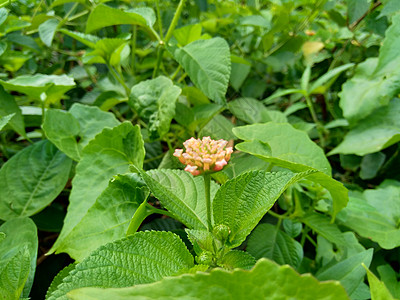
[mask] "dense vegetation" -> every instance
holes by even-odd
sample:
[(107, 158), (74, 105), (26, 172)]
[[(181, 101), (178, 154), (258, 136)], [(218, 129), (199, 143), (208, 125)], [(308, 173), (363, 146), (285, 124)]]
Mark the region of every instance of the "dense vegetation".
[(133, 299), (173, 297), (197, 299), (287, 299), (391, 299), (400, 298), (400, 177), (399, 173), (400, 109), (400, 2), (396, 0), (185, 0), (175, 1), (11, 0), (0, 4), (0, 299)]

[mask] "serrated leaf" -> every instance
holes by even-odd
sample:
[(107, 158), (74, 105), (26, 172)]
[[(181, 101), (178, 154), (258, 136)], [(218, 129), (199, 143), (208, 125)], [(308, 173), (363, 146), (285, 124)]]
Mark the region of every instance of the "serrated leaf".
[(68, 295), (72, 300), (79, 300), (96, 299), (100, 300), (111, 299), (118, 300), (130, 298), (143, 298), (150, 299), (171, 298), (210, 299), (229, 299), (246, 300), (250, 298), (255, 299), (269, 299), (273, 300), (294, 298), (299, 300), (314, 299), (339, 300), (349, 299), (343, 288), (336, 282), (319, 282), (309, 274), (299, 275), (290, 266), (280, 266), (269, 260), (261, 259), (251, 271), (243, 270), (235, 270), (231, 273), (221, 269), (215, 269), (208, 273), (203, 272), (166, 278), (157, 283), (136, 286), (122, 289), (111, 289), (89, 288), (71, 291)]
[[(75, 103), (68, 112), (52, 109), (48, 109), (45, 114), (44, 122), (42, 127), (50, 141), (51, 141), (63, 152), (76, 161), (80, 160), (82, 150), (89, 142), (91, 140), (106, 127), (112, 128), (120, 124), (113, 114), (101, 111), (98, 107), (92, 107), (80, 104), (81, 103)], [(77, 140), (79, 137), (79, 143)]]
[(55, 103), (61, 99), (65, 93), (71, 89), (75, 86), (74, 80), (66, 75), (50, 75), (37, 74), (33, 75), (22, 75), (7, 81), (0, 80), (0, 84), (2, 84), (4, 88), (12, 91), (16, 91), (27, 95), (35, 100), (42, 100), (49, 104), (51, 103)]
[(270, 224), (265, 223), (257, 226), (253, 232), (249, 236), (246, 250), (257, 259), (264, 257), (273, 260), (281, 265), (288, 264), (296, 268), (299, 266), (303, 258), (303, 249), (301, 244), (279, 229), (275, 226)]
[(383, 249), (391, 249), (400, 246), (400, 230), (398, 225), (398, 221), (400, 216), (400, 204), (398, 200), (400, 196), (400, 187), (390, 184), (387, 186), (381, 186), (374, 190), (365, 190), (363, 195), (356, 195), (350, 198), (348, 205), (338, 216), (340, 223), (352, 229), (362, 236), (370, 239), (378, 243)]
[(278, 198), (289, 185), (311, 174), (310, 172), (297, 173), (285, 172), (280, 172), (272, 173), (260, 171), (250, 171), (234, 178), (228, 181), (220, 187), (215, 196), (212, 205), (213, 221), (214, 227), (218, 225), (223, 224), (229, 227), (231, 231), (228, 240), (229, 247), (235, 247), (240, 245), (255, 227), (264, 215), (272, 206)]
[(0, 131), (6, 126), (15, 115), (15, 113), (11, 113), (13, 114), (5, 115), (4, 117), (0, 117)]
[(380, 281), (368, 268), (364, 266), (365, 269), (367, 273), (368, 281), (370, 288), (371, 296), (371, 300), (393, 300), (395, 299), (391, 294), (384, 283), (384, 282)]
[(24, 137), (26, 137), (25, 127), (24, 122), (22, 115), (21, 110), (16, 102), (15, 103), (14, 97), (9, 94), (5, 92), (4, 88), (0, 85), (0, 117), (4, 117), (11, 114), (15, 114), (13, 118), (9, 121), (10, 126), (20, 135)]
[(218, 37), (213, 39), (195, 41), (181, 48), (175, 49), (172, 53), (174, 57), (185, 70), (195, 85), (209, 98), (220, 104), (224, 104), (226, 102), (225, 95), (228, 86), (231, 68), (230, 52), (228, 44), (224, 39)]
[(342, 142), (327, 155), (331, 155), (340, 153), (345, 154), (355, 154), (361, 156), (371, 153), (374, 153), (386, 148), (400, 141), (400, 122), (399, 118), (400, 110), (400, 99), (395, 98), (391, 101), (388, 106), (382, 107), (376, 110), (374, 114), (358, 122), (347, 134)]
[(232, 128), (233, 130), (234, 126), (230, 120), (229, 120), (225, 117), (221, 115), (216, 115), (205, 125), (199, 133), (199, 137), (209, 136), (213, 139), (217, 140), (222, 139), (227, 140), (231, 140), (236, 139), (235, 135), (232, 132)]
[(332, 265), (321, 269), (317, 272), (316, 277), (319, 280), (338, 280), (342, 285), (345, 289), (347, 293), (351, 296), (352, 294), (364, 279), (365, 275), (365, 271), (361, 264), (363, 263), (368, 266), (370, 265), (372, 259), (373, 253), (373, 249), (369, 249), (348, 258), (340, 262), (335, 263)]
[(63, 189), (68, 179), (72, 161), (62, 153), (53, 145), (49, 141), (44, 140), (23, 149), (6, 162), (0, 170), (0, 208), (0, 219), (7, 220), (17, 217), (26, 216), (30, 216), (40, 211), (54, 200)]
[(69, 205), (67, 214), (64, 220), (64, 226), (59, 237), (49, 253), (53, 253), (62, 241), (82, 219), (89, 209), (95, 202), (97, 198), (107, 186), (109, 181), (114, 175), (129, 172), (129, 165), (132, 164), (139, 168), (142, 167), (145, 154), (143, 142), (139, 127), (135, 126), (128, 122), (124, 122), (118, 126), (111, 129), (106, 128), (92, 140), (89, 143), (82, 151), (82, 158), (76, 168), (76, 175), (72, 182), (72, 189), (69, 200)]
[(143, 26), (144, 28), (149, 27), (153, 25), (155, 19), (153, 10), (150, 8), (143, 8), (125, 12), (119, 9), (114, 8), (107, 6), (103, 4), (99, 4), (94, 8), (89, 16), (88, 20), (86, 24), (86, 34), (104, 27), (115, 25), (127, 24)]
[[(20, 295), (23, 297), (28, 297), (31, 289), (35, 273), (38, 244), (37, 230), (33, 221), (28, 218), (17, 218), (5, 222), (0, 227), (0, 232), (5, 233), (5, 239), (0, 242), (0, 283), (0, 295), (5, 299), (19, 299)], [(11, 298), (12, 293), (15, 298)]]
[(139, 115), (142, 118), (148, 122), (149, 126), (149, 131), (152, 138), (162, 137), (169, 132), (170, 124), (175, 114), (175, 103), (181, 93), (181, 89), (173, 83), (170, 79), (164, 76), (160, 76), (154, 79), (143, 81), (132, 87), (128, 103)]
[[(166, 209), (175, 215), (177, 219), (191, 229), (207, 229), (207, 222), (205, 200), (204, 178), (201, 176), (194, 177), (188, 172), (181, 170), (158, 169), (141, 173), (142, 177), (153, 194), (161, 203)], [(211, 199), (213, 198), (218, 188), (217, 184), (211, 184)]]
[(228, 252), (218, 261), (218, 265), (224, 268), (224, 269), (231, 270), (238, 268), (248, 270), (255, 266), (256, 260), (252, 255), (247, 252), (246, 252), (239, 250), (232, 250)]
[(54, 36), (59, 24), (60, 24), (59, 20), (55, 19), (50, 19), (48, 20), (47, 20), (39, 26), (38, 30), (39, 32), (39, 36), (42, 41), (46, 46), (50, 47), (52, 43)]
[(46, 294), (46, 299), (55, 291), (62, 282), (64, 278), (68, 276), (71, 271), (75, 269), (77, 263), (71, 263), (71, 264), (61, 270), (53, 279), (50, 286), (49, 287)]
[(108, 186), (97, 199), (96, 201), (81, 220), (62, 241), (59, 246), (57, 251), (67, 253), (77, 261), (81, 261), (97, 248), (102, 245), (125, 237), (131, 218), (136, 210), (146, 197), (147, 189), (141, 189), (144, 185), (139, 178), (137, 174), (128, 174), (114, 177), (110, 182)]
[(185, 229), (189, 239), (193, 246), (193, 248), (197, 255), (201, 254), (204, 251), (214, 252), (214, 238), (211, 232), (207, 231), (208, 230), (203, 230)]
[(185, 245), (177, 235), (167, 232), (159, 232), (151, 231), (149, 232), (138, 232), (126, 238), (102, 246), (75, 267), (57, 288), (54, 292), (47, 296), (46, 300), (56, 300), (67, 299), (66, 294), (72, 290), (84, 287), (100, 287), (104, 288), (117, 287), (128, 287), (134, 285), (145, 283), (149, 283), (160, 280), (164, 277), (174, 275), (183, 269), (188, 269), (194, 266), (194, 259), (187, 249)]
[[(333, 217), (346, 205), (348, 200), (347, 189), (339, 182), (331, 178), (331, 167), (322, 149), (318, 147), (315, 143), (311, 141), (307, 134), (303, 131), (295, 129), (288, 123), (278, 123), (271, 122), (263, 124), (257, 124), (233, 128), (234, 134), (239, 138), (248, 142), (241, 143), (235, 146), (238, 150), (249, 153), (277, 166), (287, 168), (293, 171), (298, 172), (309, 170), (320, 171), (308, 176), (308, 179), (321, 185), (328, 190), (332, 197), (333, 203)], [(272, 152), (270, 153), (264, 149), (260, 148), (259, 141), (268, 144)]]

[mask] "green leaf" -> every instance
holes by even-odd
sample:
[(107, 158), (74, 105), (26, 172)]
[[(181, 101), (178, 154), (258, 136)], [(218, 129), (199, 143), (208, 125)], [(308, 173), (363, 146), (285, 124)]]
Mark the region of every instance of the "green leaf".
[[(62, 151), (76, 161), (80, 160), (82, 150), (89, 142), (91, 140), (106, 127), (112, 128), (120, 124), (113, 114), (101, 111), (98, 107), (92, 107), (76, 103), (74, 103), (68, 113), (62, 110), (50, 109), (46, 111), (44, 121), (42, 127), (45, 132), (48, 139)], [(79, 143), (77, 140), (79, 137)]]
[(90, 14), (86, 24), (86, 34), (91, 32), (107, 26), (126, 24), (143, 26), (145, 29), (150, 28), (153, 24), (155, 19), (153, 10), (147, 7), (133, 10), (129, 12), (107, 6), (103, 4), (100, 4), (95, 7)]
[(175, 114), (175, 103), (181, 93), (181, 89), (173, 83), (170, 79), (164, 76), (160, 76), (154, 79), (143, 81), (132, 87), (128, 103), (139, 115), (142, 118), (148, 122), (151, 137), (156, 138), (157, 136), (162, 137), (169, 132), (170, 124)]
[(59, 245), (57, 252), (66, 252), (77, 261), (81, 261), (97, 248), (102, 245), (124, 237), (128, 228), (131, 219), (135, 211), (144, 200), (148, 193), (145, 189), (141, 189), (144, 185), (139, 179), (136, 174), (128, 174), (114, 177), (110, 182), (108, 186), (103, 192), (81, 220), (62, 241)]
[(400, 196), (400, 186), (389, 185), (384, 187), (379, 187), (374, 190), (365, 190), (363, 194), (351, 197), (347, 207), (342, 210), (338, 215), (338, 219), (340, 223), (352, 229), (362, 236), (370, 239), (378, 243), (383, 249), (392, 249), (400, 246), (400, 230), (398, 225), (398, 221), (400, 217), (400, 204), (398, 200)]
[(185, 230), (191, 243), (196, 254), (199, 255), (204, 251), (214, 252), (214, 247), (215, 241), (213, 236), (212, 233), (206, 230), (200, 230), (188, 229), (186, 228)]
[(255, 265), (256, 261), (254, 257), (250, 254), (246, 252), (239, 250), (231, 250), (224, 255), (220, 261), (218, 261), (218, 265), (224, 268), (224, 269), (231, 270), (238, 268), (242, 269), (249, 270)]
[(22, 75), (12, 79), (5, 81), (0, 80), (0, 84), (2, 84), (5, 89), (7, 89), (25, 94), (35, 100), (43, 100), (48, 104), (55, 103), (61, 99), (66, 92), (76, 86), (74, 80), (66, 75), (50, 75), (36, 74), (34, 75)]
[(6, 126), (15, 115), (15, 113), (14, 113), (7, 115), (3, 117), (0, 117), (0, 131)]
[(361, 18), (368, 10), (370, 6), (370, 0), (347, 0), (347, 8), (349, 21), (349, 25)]
[(66, 267), (61, 270), (54, 278), (51, 283), (51, 284), (48, 289), (46, 295), (46, 299), (56, 290), (60, 284), (62, 284), (64, 278), (68, 276), (70, 273), (70, 272), (74, 270), (77, 264), (78, 263), (71, 263)]
[(386, 0), (388, 1), (383, 1), (384, 6), (380, 13), (378, 17), (379, 18), (383, 16), (392, 16), (392, 15), (397, 13), (400, 9), (400, 2), (399, 2), (395, 0)]
[(329, 71), (320, 77), (314, 82), (311, 85), (309, 89), (309, 94), (323, 94), (328, 90), (331, 85), (337, 78), (341, 73), (349, 69), (355, 65), (353, 63), (349, 63), (335, 68)]
[(384, 153), (378, 152), (376, 153), (368, 154), (362, 158), (360, 174), (360, 178), (364, 180), (366, 180), (374, 178), (377, 174), (379, 170), (382, 166), (385, 160), (386, 156)]
[(238, 98), (228, 103), (228, 107), (231, 112), (235, 116), (239, 119), (244, 121), (250, 124), (259, 123), (263, 123), (271, 121), (271, 116), (270, 118), (269, 112), (265, 105), (262, 102), (252, 98)]
[[(175, 215), (177, 219), (191, 229), (207, 229), (207, 222), (205, 202), (205, 197), (204, 180), (202, 176), (193, 177), (189, 172), (181, 170), (175, 170), (159, 169), (141, 173), (143, 179), (153, 194), (161, 203), (166, 209)], [(211, 199), (213, 198), (218, 188), (217, 184), (211, 184)]]
[(56, 250), (62, 241), (82, 219), (93, 205), (98, 197), (107, 186), (109, 181), (113, 175), (129, 172), (129, 165), (133, 164), (138, 168), (142, 167), (145, 154), (144, 151), (144, 146), (139, 127), (133, 125), (129, 122), (125, 122), (111, 129), (106, 128), (92, 140), (89, 143), (82, 151), (82, 158), (76, 168), (76, 175), (72, 182), (72, 189), (69, 200), (68, 212), (64, 221), (64, 226), (59, 237), (50, 251), (51, 254)]
[(70, 31), (66, 29), (62, 28), (58, 31), (65, 34), (71, 37), (85, 45), (95, 50), (96, 44), (100, 39), (99, 37), (93, 35), (87, 34), (82, 33), (77, 31)]
[[(33, 221), (28, 218), (17, 218), (5, 222), (0, 227), (0, 232), (5, 233), (5, 239), (0, 242), (0, 283), (0, 295), (4, 299), (18, 299), (22, 291), (22, 297), (28, 297), (31, 289), (35, 273), (38, 244), (37, 230)], [(9, 297), (4, 297), (4, 293), (9, 295)], [(12, 292), (15, 297), (10, 297)]]
[(0, 219), (7, 220), (17, 217), (24, 216), (30, 216), (40, 211), (54, 200), (63, 189), (68, 179), (72, 161), (62, 153), (53, 145), (49, 141), (44, 140), (23, 149), (6, 162), (0, 170), (0, 208)]
[(339, 104), (343, 111), (343, 116), (352, 123), (364, 118), (369, 115), (376, 109), (382, 106), (386, 106), (394, 96), (398, 94), (400, 90), (400, 59), (397, 55), (395, 50), (400, 43), (400, 15), (393, 16), (393, 22), (386, 32), (386, 36), (380, 49), (379, 58), (369, 58), (357, 66), (354, 76), (343, 85), (342, 91), (339, 95), (341, 99)]
[(251, 68), (251, 63), (250, 63), (246, 60), (233, 55), (231, 57), (231, 67), (230, 82), (232, 87), (237, 91), (240, 89), (250, 72)]
[(0, 117), (5, 117), (11, 114), (15, 114), (9, 122), (9, 125), (20, 135), (24, 137), (26, 137), (25, 127), (24, 122), (22, 115), (21, 110), (16, 102), (15, 103), (14, 97), (9, 94), (5, 92), (4, 88), (0, 85)]
[(395, 298), (399, 298), (400, 296), (400, 282), (397, 281), (398, 276), (391, 266), (389, 264), (385, 264), (378, 267), (377, 266), (377, 270), (379, 274), (381, 279), (390, 292)]
[(299, 266), (303, 258), (303, 250), (302, 245), (284, 232), (280, 230), (275, 226), (270, 224), (265, 223), (257, 226), (253, 232), (249, 236), (246, 250), (257, 259), (264, 257), (273, 260), (281, 265), (286, 264), (290, 265), (296, 268)]
[(229, 120), (225, 117), (221, 115), (216, 115), (205, 125), (199, 133), (199, 137), (209, 136), (213, 139), (217, 140), (220, 139), (229, 140), (236, 139), (235, 135), (232, 132), (232, 128), (233, 130), (234, 126), (230, 120)]
[(2, 7), (1, 9), (0, 7), (0, 25), (2, 25), (6, 20), (8, 16), (8, 10), (6, 8)]
[(47, 20), (39, 26), (38, 30), (39, 32), (39, 36), (42, 41), (46, 46), (50, 47), (52, 43), (56, 30), (57, 32), (58, 25), (61, 23), (56, 19), (50, 19), (48, 20)]
[(284, 230), (290, 237), (294, 238), (298, 236), (301, 232), (303, 227), (302, 224), (303, 223), (292, 221), (294, 220), (288, 219), (284, 219), (282, 223)]
[(174, 30), (173, 34), (176, 39), (180, 45), (180, 46), (184, 46), (190, 43), (199, 39), (200, 39), (201, 35), (202, 28), (201, 24), (191, 24)]
[(368, 280), (370, 288), (371, 296), (371, 300), (394, 300), (395, 298), (393, 297), (388, 289), (385, 284), (376, 277), (364, 264), (363, 266), (367, 273)]
[(280, 266), (269, 260), (261, 259), (251, 271), (237, 269), (231, 272), (220, 269), (215, 269), (208, 273), (203, 272), (166, 278), (157, 283), (136, 286), (122, 289), (111, 289), (89, 288), (72, 291), (68, 295), (72, 300), (103, 299), (111, 299), (118, 300), (130, 298), (163, 299), (179, 299), (183, 298), (198, 299), (229, 299), (246, 300), (250, 298), (255, 299), (269, 299), (274, 300), (291, 298), (300, 300), (311, 299), (341, 300), (349, 299), (344, 290), (337, 282), (319, 282), (309, 274), (300, 275), (288, 266)]
[(148, 232), (138, 232), (131, 236), (100, 247), (75, 267), (57, 288), (54, 292), (47, 296), (46, 300), (63, 299), (67, 299), (66, 294), (72, 290), (83, 287), (100, 287), (104, 288), (117, 287), (127, 287), (138, 284), (155, 282), (167, 276), (171, 276), (176, 274), (183, 269), (188, 269), (194, 266), (194, 259), (180, 238), (175, 234), (167, 232), (146, 231)]
[(301, 89), (286, 89), (284, 90), (279, 90), (275, 92), (270, 96), (267, 98), (263, 100), (264, 104), (271, 104), (275, 102), (275, 99), (277, 99), (283, 96), (294, 94), (298, 93), (303, 95), (307, 94), (305, 93), (307, 92)]
[(372, 259), (373, 253), (373, 249), (371, 248), (348, 258), (340, 262), (335, 263), (332, 265), (321, 269), (317, 272), (316, 276), (318, 280), (338, 280), (342, 285), (345, 289), (347, 293), (351, 296), (352, 294), (363, 280), (366, 272), (365, 271), (361, 264), (363, 263), (368, 266), (370, 265)]
[[(347, 189), (339, 182), (331, 178), (331, 168), (327, 159), (322, 149), (312, 142), (306, 133), (302, 131), (294, 129), (290, 124), (269, 122), (265, 124), (257, 124), (233, 128), (234, 134), (239, 138), (248, 142), (241, 143), (236, 145), (236, 149), (253, 155), (277, 166), (287, 168), (295, 172), (300, 172), (309, 170), (320, 171), (310, 175), (307, 179), (320, 184), (330, 192), (333, 200), (333, 217), (345, 206), (348, 200)], [(260, 141), (269, 145), (271, 152), (267, 151), (265, 147), (260, 147)]]
[(340, 153), (345, 154), (355, 154), (361, 156), (371, 153), (377, 152), (390, 146), (400, 141), (400, 121), (398, 117), (400, 113), (400, 99), (396, 98), (391, 101), (388, 106), (382, 107), (378, 109), (370, 116), (358, 122), (349, 132), (341, 143), (327, 155), (331, 155)]
[(305, 172), (296, 174), (289, 172), (280, 172), (272, 173), (260, 171), (250, 171), (234, 178), (228, 181), (220, 187), (216, 194), (212, 204), (213, 222), (214, 227), (218, 225), (223, 224), (229, 227), (231, 231), (227, 243), (232, 248), (240, 245), (255, 227), (264, 215), (272, 206), (278, 198), (289, 185), (311, 174), (312, 172)]
[(225, 95), (228, 86), (231, 68), (230, 51), (227, 42), (221, 38), (218, 37), (206, 40), (197, 40), (181, 48), (178, 48), (173, 51), (173, 56), (185, 70), (195, 85), (209, 98), (219, 104), (223, 104), (226, 102)]

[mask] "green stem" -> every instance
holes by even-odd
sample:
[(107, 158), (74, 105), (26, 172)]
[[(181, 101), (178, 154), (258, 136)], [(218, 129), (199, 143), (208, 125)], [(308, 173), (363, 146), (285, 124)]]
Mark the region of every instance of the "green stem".
[(132, 235), (137, 232), (138, 229), (144, 220), (150, 213), (148, 212), (147, 205), (147, 197), (143, 202), (137, 209), (134, 214), (131, 220), (126, 234), (127, 236)]
[(203, 174), (205, 190), (206, 206), (207, 219), (208, 227), (209, 232), (212, 232), (211, 215), (211, 206), (210, 191), (211, 177), (209, 173), (205, 173)]
[(160, 11), (159, 4), (159, 0), (156, 0), (156, 8), (158, 23), (159, 34), (161, 41), (163, 38), (162, 21)]
[(129, 96), (130, 92), (130, 89), (126, 86), (125, 82), (124, 82), (113, 68), (111, 65), (107, 64), (108, 68), (115, 79), (122, 85), (125, 90), (127, 96)]
[(323, 130), (322, 126), (317, 117), (312, 101), (309, 95), (307, 94), (305, 94), (306, 103), (309, 110), (312, 118), (314, 122), (316, 125), (320, 141), (321, 148), (325, 146), (325, 139), (323, 134)]
[(166, 35), (164, 41), (166, 43), (169, 41), (172, 36), (174, 30), (177, 24), (183, 9), (185, 2), (185, 0), (181, 0), (178, 5), (177, 9), (169, 27)]
[(302, 247), (304, 247), (304, 245), (306, 238), (308, 234), (309, 229), (308, 226), (305, 225), (302, 231), (302, 233), (301, 242), (300, 242)]
[(133, 25), (131, 45), (131, 64), (132, 74), (134, 77), (135, 73), (135, 54), (136, 50), (137, 32), (137, 26), (135, 25)]
[(149, 204), (148, 204), (147, 208), (151, 210), (151, 213), (159, 214), (167, 216), (171, 218), (176, 219), (176, 217), (172, 214), (169, 212), (165, 210), (155, 208)]
[(153, 72), (152, 77), (153, 78), (157, 77), (159, 72), (159, 69), (161, 64), (162, 58), (164, 51), (164, 45), (161, 43), (160, 43), (157, 50), (157, 56), (156, 65)]

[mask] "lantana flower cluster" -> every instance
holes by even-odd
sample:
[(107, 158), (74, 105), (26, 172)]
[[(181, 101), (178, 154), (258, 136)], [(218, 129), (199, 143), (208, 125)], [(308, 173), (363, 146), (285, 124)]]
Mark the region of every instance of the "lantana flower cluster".
[(183, 143), (186, 150), (186, 152), (182, 149), (176, 149), (173, 155), (179, 158), (180, 162), (186, 165), (185, 170), (195, 176), (210, 171), (219, 171), (226, 165), (230, 158), (233, 151), (232, 147), (226, 147), (228, 141), (222, 139), (218, 140), (213, 140), (209, 137), (203, 137), (203, 140), (191, 138)]

